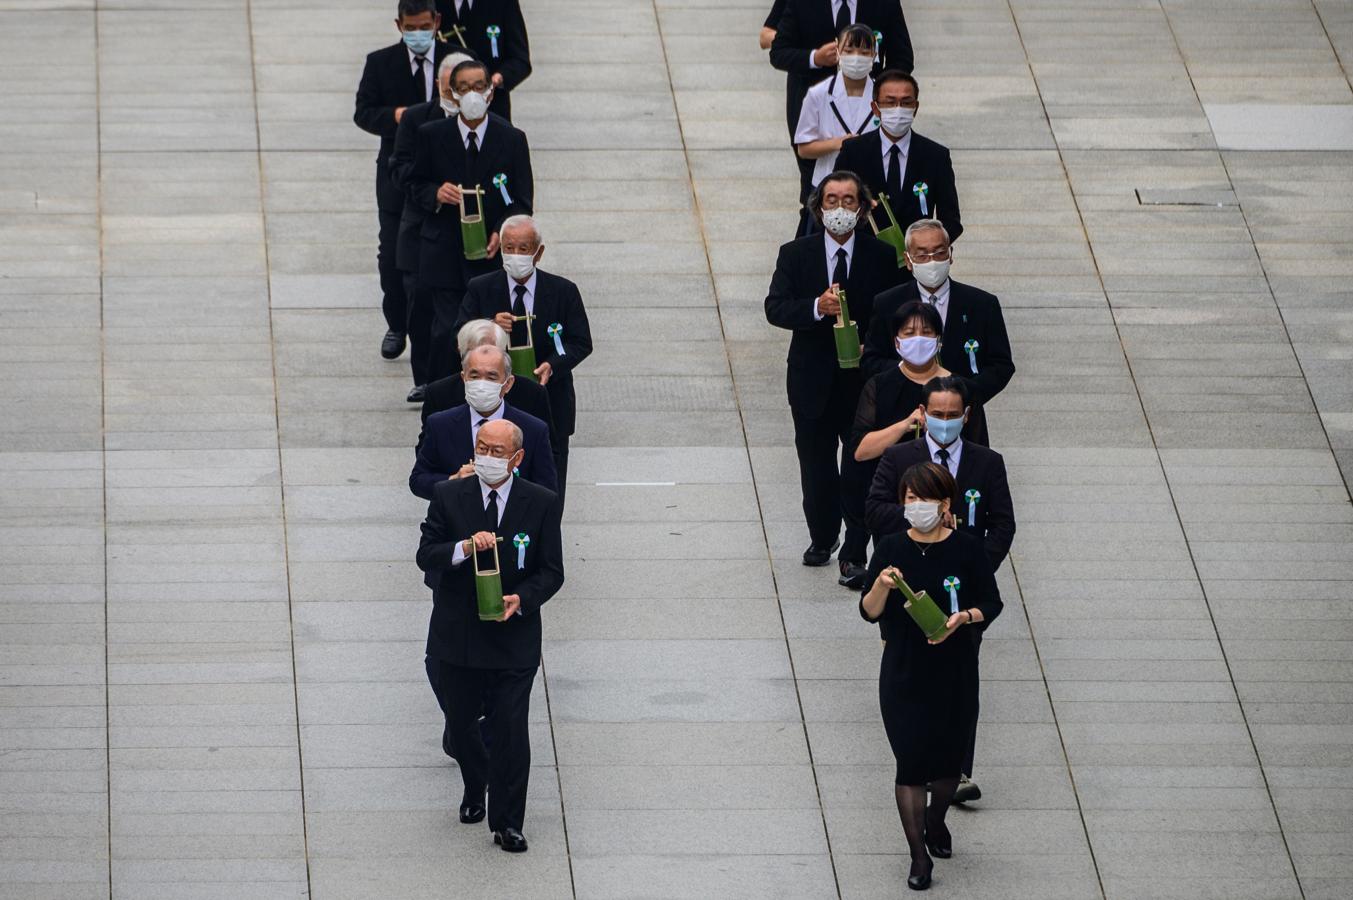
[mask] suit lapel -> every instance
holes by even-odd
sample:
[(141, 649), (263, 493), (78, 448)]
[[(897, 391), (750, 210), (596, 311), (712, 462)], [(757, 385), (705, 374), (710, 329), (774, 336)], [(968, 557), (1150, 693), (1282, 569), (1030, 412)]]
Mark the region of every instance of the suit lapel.
[(824, 242), (825, 238), (820, 234), (816, 234), (807, 244), (811, 256), (809, 262), (811, 276), (808, 282), (821, 285), (824, 291), (831, 283), (831, 273), (828, 269), (826, 259)]

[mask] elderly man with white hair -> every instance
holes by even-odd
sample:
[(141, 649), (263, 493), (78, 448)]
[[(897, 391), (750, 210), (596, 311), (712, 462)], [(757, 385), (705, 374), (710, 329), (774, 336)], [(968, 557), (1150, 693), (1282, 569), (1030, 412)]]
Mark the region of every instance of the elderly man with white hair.
[(531, 372), (518, 371), (519, 380), (534, 378), (548, 390), (554, 421), (552, 437), (561, 501), (565, 492), (569, 438), (575, 432), (577, 404), (572, 370), (593, 351), (590, 327), (579, 289), (573, 281), (537, 268), (545, 249), (538, 223), (530, 215), (515, 215), (503, 220), (500, 231), (503, 271), (481, 275), (468, 283), (457, 324), (477, 319), (491, 319), (510, 334), (510, 347), (517, 352), (530, 345), (536, 364)]
[(954, 253), (949, 234), (942, 222), (929, 217), (912, 223), (905, 232), (906, 262), (915, 279), (876, 295), (872, 320), (866, 335), (861, 365), (870, 376), (899, 365), (892, 326), (892, 315), (906, 302), (919, 300), (935, 307), (943, 324), (939, 353), (942, 367), (966, 380), (971, 387), (973, 408), (970, 418), (974, 442), (988, 445), (988, 434), (982, 407), (1006, 387), (1015, 371), (1010, 345), (998, 298), (978, 288), (952, 280), (949, 275)]

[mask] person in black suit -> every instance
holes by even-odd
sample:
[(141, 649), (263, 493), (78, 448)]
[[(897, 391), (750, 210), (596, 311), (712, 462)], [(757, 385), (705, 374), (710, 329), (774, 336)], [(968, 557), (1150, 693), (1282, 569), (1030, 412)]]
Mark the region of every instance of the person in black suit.
[[(564, 581), (560, 505), (554, 492), (511, 474), (524, 463), (522, 432), (510, 422), (494, 421), (483, 426), (475, 442), (475, 476), (438, 484), (428, 510), (417, 555), (417, 564), (434, 582), (434, 598), (426, 648), (426, 668), (460, 766), (464, 791), (459, 810), (460, 822), (472, 824), (487, 818), (496, 843), (509, 853), (528, 850), (523, 829), (530, 767), (529, 700), (541, 653), (541, 607), (558, 592)], [(472, 555), (480, 555), (486, 565), (497, 547), (504, 613), (496, 622), (479, 618), (474, 564), (466, 564)], [(487, 750), (477, 722), (482, 709), (488, 711), (485, 725), (493, 750)]]
[[(908, 528), (904, 507), (898, 499), (903, 473), (918, 463), (933, 462), (946, 468), (954, 478), (956, 488), (946, 525), (979, 538), (994, 571), (1008, 555), (1016, 530), (1013, 504), (1003, 457), (989, 448), (962, 440), (961, 431), (968, 415), (969, 397), (967, 383), (962, 377), (935, 378), (924, 387), (925, 439), (900, 443), (887, 449), (878, 463), (866, 501), (866, 521), (877, 542), (885, 535), (900, 533)], [(953, 801), (963, 803), (979, 800), (982, 792), (972, 779), (978, 710), (975, 704), (969, 724), (961, 776)], [(980, 651), (981, 631), (972, 631), (973, 640)]]
[[(546, 423), (550, 437), (551, 447), (555, 446), (556, 429), (547, 388), (527, 378), (512, 377), (511, 385), (502, 399), (511, 407), (535, 417)], [(421, 410), (422, 424), (424, 428), (430, 415), (466, 404), (465, 382), (461, 370), (452, 375), (428, 384)], [(470, 350), (480, 346), (494, 346), (505, 353), (508, 349), (508, 335), (491, 320), (477, 319), (464, 323), (457, 332), (458, 356), (463, 359)], [(418, 447), (422, 445), (423, 436), (420, 432)]]
[(769, 50), (772, 45), (777, 32), (779, 22), (784, 10), (787, 0), (775, 0), (759, 34), (759, 45), (761, 50)]
[(524, 446), (527, 452), (525, 466), (519, 473), (524, 478), (554, 491), (558, 485), (546, 424), (540, 420), (508, 405), (503, 399), (512, 381), (510, 357), (496, 347), (482, 346), (471, 350), (466, 356), (463, 371), (468, 404), (434, 414), (428, 418), (409, 480), (410, 489), (417, 496), (431, 500), (437, 482), (469, 477), (474, 470), (473, 451), (477, 434), (486, 423), (504, 418), (517, 425), (524, 434)]
[[(565, 500), (568, 444), (576, 423), (576, 399), (572, 370), (592, 353), (592, 342), (589, 322), (578, 288), (572, 281), (536, 268), (544, 250), (538, 226), (530, 216), (518, 215), (503, 221), (500, 232), (504, 272), (480, 276), (469, 282), (458, 322), (479, 318), (491, 318), (510, 335), (513, 348), (533, 343), (537, 366), (532, 375), (548, 390), (555, 421), (552, 437), (561, 503)], [(526, 322), (514, 317), (531, 315), (529, 336)], [(518, 381), (528, 380), (525, 372)]]
[(510, 93), (531, 74), (529, 44), (524, 20), (518, 0), (437, 0), (443, 30), (440, 35), (449, 47), (466, 49), (488, 64), (493, 93), (490, 111), (511, 121)]
[[(874, 111), (881, 121), (879, 128), (844, 142), (837, 158), (837, 167), (857, 172), (875, 195), (884, 193), (901, 229), (905, 229), (917, 219), (938, 217), (948, 230), (951, 240), (957, 240), (963, 231), (951, 155), (946, 147), (913, 131), (912, 124), (918, 106), (919, 88), (915, 79), (907, 72), (890, 69), (878, 75), (874, 83)], [(879, 231), (891, 225), (880, 202), (873, 211), (873, 220)]]
[(376, 176), (376, 193), (379, 225), (377, 262), (382, 294), (382, 311), (388, 327), (381, 346), (382, 357), (394, 360), (404, 351), (408, 312), (404, 283), (396, 264), (396, 244), (405, 194), (392, 182), (388, 166), (398, 125), (407, 107), (436, 100), (435, 69), (445, 50), (435, 39), (438, 17), (433, 0), (400, 0), (395, 24), (402, 34), (401, 42), (368, 54), (356, 95), (354, 122), (362, 129), (380, 137)]
[(932, 218), (916, 222), (907, 228), (907, 265), (916, 278), (875, 297), (876, 316), (865, 336), (862, 366), (871, 375), (897, 365), (892, 334), (877, 323), (886, 323), (891, 315), (909, 301), (922, 300), (935, 308), (943, 324), (940, 360), (945, 369), (966, 379), (973, 391), (969, 440), (986, 445), (990, 441), (983, 407), (1003, 390), (1015, 373), (1010, 344), (998, 299), (993, 295), (972, 286), (953, 281), (949, 277), (953, 251), (946, 228)]
[[(770, 61), (775, 68), (786, 72), (786, 112), (788, 132), (792, 145), (804, 97), (809, 87), (833, 74), (837, 67), (838, 36), (849, 25), (859, 23), (867, 26), (882, 36), (877, 40), (878, 58), (871, 74), (878, 75), (885, 67), (911, 71), (914, 64), (914, 55), (900, 0), (786, 0), (779, 9), (778, 22), (770, 50)], [(812, 177), (813, 161), (798, 159), (802, 185)], [(840, 163), (838, 170), (859, 171)], [(770, 16), (777, 15), (774, 7)], [(769, 17), (766, 24), (773, 25)]]
[[(855, 227), (870, 198), (868, 191), (854, 173), (839, 171), (825, 177), (808, 202), (815, 218), (823, 223), (824, 231), (782, 245), (764, 305), (769, 324), (792, 331), (787, 358), (787, 396), (793, 419), (805, 515), (811, 542), (803, 557), (804, 565), (825, 566), (837, 546), (843, 516), (841, 479), (849, 479), (855, 468), (847, 452), (839, 470), (837, 460), (840, 446), (848, 443), (862, 384), (861, 370), (839, 366), (833, 328), (840, 309), (840, 291), (845, 290), (851, 316), (863, 333), (871, 320), (874, 295), (899, 281), (893, 248)], [(862, 519), (846, 518), (846, 539), (839, 558), (843, 583), (863, 564), (868, 536)]]
[[(405, 202), (402, 208), (396, 244), (396, 265), (400, 272), (407, 302), (407, 330), (414, 387), (406, 398), (409, 403), (423, 400), (427, 378), (427, 362), (430, 349), (432, 314), (430, 299), (418, 289), (418, 261), (421, 244), (421, 224), (425, 213), (415, 202)], [(437, 73), (438, 99), (407, 108), (400, 120), (388, 166), (392, 183), (406, 197), (413, 163), (416, 133), (424, 123), (456, 117), (458, 110), (449, 81), (455, 66), (472, 57), (451, 50), (439, 63)]]
[[(457, 119), (426, 123), (416, 133), (414, 163), (409, 178), (409, 197), (426, 213), (421, 226), (422, 247), (419, 256), (419, 288), (429, 292), (434, 313), (428, 375), (431, 381), (449, 374), (457, 367), (452, 357), (456, 321), (467, 282), (474, 276), (501, 269), (498, 231), (503, 220), (516, 213), (531, 213), (534, 189), (527, 136), (487, 110), (491, 89), (487, 67), (479, 60), (460, 63), (452, 72), (452, 84), (460, 111)], [(460, 221), (463, 201), (471, 214), (482, 213), (487, 240), (487, 257), (480, 260), (466, 260)], [(462, 198), (462, 188), (471, 192), (476, 185), (483, 190), (482, 199)]]

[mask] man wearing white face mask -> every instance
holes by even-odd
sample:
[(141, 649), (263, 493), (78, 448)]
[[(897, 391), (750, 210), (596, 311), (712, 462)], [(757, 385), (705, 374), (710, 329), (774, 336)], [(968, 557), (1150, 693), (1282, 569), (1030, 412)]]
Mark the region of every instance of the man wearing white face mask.
[(855, 227), (870, 198), (868, 192), (853, 173), (840, 171), (825, 177), (808, 202), (814, 216), (823, 224), (824, 232), (800, 238), (781, 246), (764, 307), (769, 324), (792, 331), (787, 358), (786, 391), (794, 426), (804, 510), (811, 543), (803, 555), (804, 565), (826, 566), (839, 543), (842, 578), (849, 568), (863, 564), (868, 536), (862, 517), (846, 516), (845, 544), (840, 544), (843, 480), (849, 483), (855, 466), (848, 453), (838, 468), (840, 448), (848, 442), (863, 381), (859, 369), (839, 366), (834, 335), (834, 323), (841, 310), (840, 293), (845, 290), (850, 316), (864, 333), (871, 319), (874, 295), (898, 282), (900, 275), (892, 247)]
[(431, 499), (437, 483), (471, 476), (474, 471), (474, 444), (480, 429), (489, 422), (505, 419), (517, 425), (523, 433), (526, 456), (520, 476), (554, 491), (558, 488), (547, 424), (537, 418), (512, 407), (503, 398), (513, 383), (510, 356), (495, 346), (484, 344), (465, 353), (462, 370), (467, 404), (430, 415), (425, 424), (422, 443), (409, 479), (410, 491), (425, 499)]
[(971, 440), (986, 445), (989, 440), (984, 408), (1008, 384), (1015, 371), (1010, 345), (998, 298), (973, 286), (951, 280), (949, 276), (954, 251), (944, 224), (930, 218), (915, 222), (906, 230), (907, 264), (915, 276), (912, 280), (875, 297), (876, 317), (865, 337), (862, 367), (872, 375), (897, 365), (892, 333), (878, 326), (908, 302), (919, 300), (935, 308), (943, 325), (940, 362), (946, 369), (966, 379), (973, 389)]
[[(419, 258), (419, 287), (429, 293), (434, 308), (428, 379), (437, 379), (453, 372), (455, 324), (469, 279), (502, 269), (499, 247), (501, 222), (515, 214), (531, 214), (534, 186), (527, 136), (503, 119), (487, 111), (493, 88), (486, 66), (477, 60), (456, 65), (451, 77), (455, 100), (460, 109), (457, 119), (426, 124), (416, 133), (414, 163), (409, 178), (409, 197), (426, 212), (421, 229), (422, 246)], [(484, 259), (468, 260), (462, 234), (462, 206), (468, 216), (482, 215), (487, 244)], [(477, 185), (483, 195), (472, 193)]]
[[(938, 217), (948, 230), (952, 241), (962, 234), (959, 204), (950, 152), (946, 147), (913, 131), (912, 125), (919, 106), (919, 87), (915, 78), (906, 72), (890, 69), (876, 75), (874, 83), (874, 111), (881, 121), (880, 129), (843, 142), (836, 166), (858, 172), (872, 192), (885, 194), (898, 222), (904, 229), (917, 219)], [(874, 221), (881, 230), (890, 224), (881, 205), (874, 210)]]
[[(482, 275), (469, 282), (458, 322), (489, 318), (511, 335), (511, 347), (533, 345), (537, 365), (532, 375), (548, 392), (554, 424), (553, 442), (561, 503), (565, 497), (569, 438), (575, 430), (577, 401), (574, 388), (573, 369), (593, 352), (590, 325), (578, 287), (571, 281), (536, 267), (545, 251), (537, 221), (529, 216), (519, 215), (505, 219), (500, 230), (504, 272)], [(529, 317), (530, 328), (528, 337), (527, 322), (520, 317)]]

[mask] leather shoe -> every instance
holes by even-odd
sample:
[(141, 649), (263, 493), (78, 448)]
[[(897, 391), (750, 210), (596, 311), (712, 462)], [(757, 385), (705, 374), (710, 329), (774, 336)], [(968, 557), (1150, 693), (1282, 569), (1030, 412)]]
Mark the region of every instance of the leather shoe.
[(406, 397), (406, 401), (410, 403), (421, 403), (425, 401), (426, 385), (418, 385), (413, 388)]
[(480, 792), (476, 795), (467, 792), (463, 797), (459, 812), (460, 823), (473, 824), (483, 821), (486, 816), (486, 809), (484, 792)]
[(930, 854), (935, 858), (948, 859), (952, 857), (952, 837), (946, 825), (932, 823), (927, 815), (925, 834), (925, 844)]
[(927, 857), (923, 862), (912, 861), (910, 872), (907, 881), (908, 887), (913, 890), (925, 890), (930, 887), (933, 868), (933, 861)]
[(397, 359), (404, 351), (406, 343), (406, 334), (392, 330), (387, 330), (381, 345), (381, 356), (387, 360)]
[(852, 590), (863, 590), (866, 584), (866, 567), (857, 563), (840, 561), (840, 577), (837, 583)]
[(819, 567), (827, 565), (831, 559), (831, 555), (839, 548), (840, 544), (838, 539), (830, 548), (823, 549), (814, 544), (804, 551), (803, 556), (803, 564), (807, 566)]
[(979, 787), (966, 776), (961, 776), (960, 781), (953, 798), (953, 802), (962, 804), (972, 802), (981, 799), (982, 793)]
[(510, 827), (494, 833), (494, 843), (499, 845), (506, 852), (518, 853), (528, 851), (527, 842), (520, 830)]

